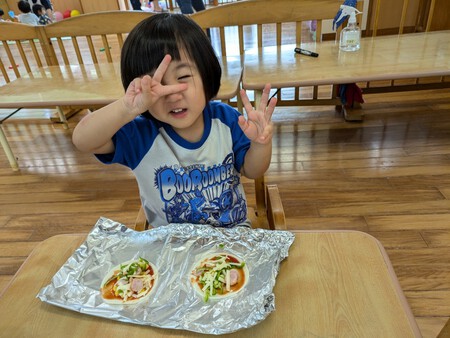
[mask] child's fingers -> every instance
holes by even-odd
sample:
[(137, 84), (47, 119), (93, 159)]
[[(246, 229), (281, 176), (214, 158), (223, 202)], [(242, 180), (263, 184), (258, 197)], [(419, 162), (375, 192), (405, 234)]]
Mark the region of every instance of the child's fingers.
[(266, 109), (269, 97), (271, 87), (270, 84), (266, 84), (264, 87), (260, 102), (258, 109), (259, 111), (264, 112), (266, 111)]
[(238, 118), (238, 124), (244, 132), (245, 132), (245, 131), (248, 127), (248, 123), (245, 118), (244, 116), (240, 115)]
[(244, 108), (248, 115), (253, 109), (253, 107), (249, 99), (245, 90), (243, 89), (241, 89), (240, 92), (241, 97)]
[(181, 92), (187, 89), (187, 85), (186, 83), (171, 85), (167, 85), (163, 86), (153, 78), (148, 75), (146, 75), (137, 81), (140, 81), (141, 92), (146, 93), (151, 93), (152, 91), (159, 97), (168, 95)]
[(267, 122), (271, 121), (272, 115), (275, 109), (275, 107), (277, 103), (277, 97), (276, 99), (275, 97), (270, 100), (265, 112), (265, 119)]
[(160, 95), (163, 96), (174, 94), (182, 92), (186, 90), (188, 86), (186, 83), (180, 83), (182, 84), (168, 85), (162, 86), (161, 89)]
[(145, 76), (141, 78), (137, 78), (136, 81), (135, 88), (137, 89), (139, 85), (139, 92), (145, 92), (147, 93), (151, 91), (152, 78), (148, 75), (145, 75)]
[(135, 78), (130, 84), (126, 92), (130, 94), (134, 93), (134, 95), (142, 92), (142, 79), (140, 78)]
[(260, 139), (261, 141), (265, 141), (270, 138), (273, 133), (273, 126), (271, 123), (266, 126), (261, 134)]
[(158, 81), (160, 84), (166, 71), (172, 59), (170, 55), (168, 53), (167, 56), (166, 54), (156, 70), (153, 76), (153, 80)]

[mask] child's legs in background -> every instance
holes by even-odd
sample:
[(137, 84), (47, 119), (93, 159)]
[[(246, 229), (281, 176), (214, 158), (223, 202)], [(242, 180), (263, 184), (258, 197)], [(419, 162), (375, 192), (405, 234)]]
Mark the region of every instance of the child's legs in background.
[(192, 0), (192, 6), (196, 12), (198, 12), (206, 9), (204, 4), (203, 0)]
[(193, 14), (195, 8), (195, 11), (200, 11), (205, 9), (204, 5), (203, 0), (176, 0), (179, 6), (182, 13), (185, 14)]
[(139, 0), (130, 0), (130, 2), (132, 6), (133, 10), (141, 10), (141, 1)]

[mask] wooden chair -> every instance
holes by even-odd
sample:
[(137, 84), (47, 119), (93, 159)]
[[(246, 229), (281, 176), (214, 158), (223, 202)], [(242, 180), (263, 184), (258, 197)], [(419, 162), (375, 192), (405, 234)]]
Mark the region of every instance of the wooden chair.
[[(3, 76), (3, 82), (0, 78), (0, 85), (16, 80), (41, 67), (50, 65), (49, 61), (46, 57), (46, 53), (45, 49), (41, 43), (42, 31), (39, 27), (13, 22), (0, 22), (0, 39), (1, 43), (0, 50), (0, 69)], [(7, 156), (9, 162), (13, 170), (18, 170), (18, 164), (3, 130), (2, 125), (6, 120), (21, 110), (21, 106), (12, 106), (15, 110), (4, 118), (0, 120), (0, 142)], [(64, 124), (64, 128), (68, 129), (67, 121), (58, 106), (58, 120)]]
[[(248, 206), (248, 218), (250, 219), (253, 228), (261, 228), (275, 230), (286, 230), (285, 214), (277, 185), (271, 184), (265, 184), (264, 176), (255, 180), (254, 179), (254, 184), (256, 204), (255, 206)], [(151, 228), (151, 225), (147, 221), (143, 207), (141, 206), (133, 228), (138, 231), (142, 231)]]
[[(45, 26), (43, 34), (44, 45), (52, 65), (94, 64), (101, 63), (119, 63), (121, 50), (125, 39), (129, 32), (141, 21), (155, 14), (146, 12), (132, 11), (108, 11), (87, 14), (70, 18)], [(222, 59), (223, 72), (221, 89), (216, 99), (229, 103), (231, 99), (235, 97), (239, 89), (242, 71), (239, 61)], [(240, 107), (239, 101), (236, 106)]]
[[(368, 37), (372, 37), (380, 35), (392, 35), (418, 32), (425, 31), (427, 32), (431, 30), (433, 19), (433, 14), (435, 10), (436, 0), (430, 0), (429, 8), (427, 13), (422, 1), (418, 4), (413, 1), (403, 0), (401, 6), (397, 5), (398, 9), (401, 9), (401, 13), (394, 12), (391, 8), (393, 4), (379, 0), (374, 0), (369, 3), (368, 10), (368, 15), (367, 28), (364, 35)], [(359, 84), (362, 87), (365, 94), (382, 93), (389, 91), (405, 91), (423, 89), (433, 89), (438, 88), (448, 80), (444, 77), (438, 77), (418, 78), (408, 80), (372, 81)], [(397, 22), (393, 26), (389, 27), (382, 26), (380, 18), (388, 14), (391, 19), (390, 22)], [(414, 11), (418, 14), (411, 15)], [(414, 7), (418, 5), (418, 8)]]
[(125, 37), (136, 25), (136, 24), (154, 14), (152, 13), (136, 11), (106, 11), (87, 14), (73, 17), (45, 26), (44, 27), (44, 37), (47, 51), (53, 65), (87, 64), (94, 64), (104, 62), (112, 63), (120, 61), (120, 53)]
[(48, 64), (45, 57), (45, 51), (39, 40), (40, 36), (40, 31), (37, 27), (19, 23), (7, 22), (0, 22), (0, 39), (1, 43), (0, 64), (0, 69), (5, 82), (7, 83), (28, 73), (37, 68)]
[[(120, 52), (127, 34), (141, 21), (155, 14), (152, 13), (135, 11), (106, 11), (104, 12), (96, 12), (68, 18), (43, 27), (42, 41), (51, 64), (54, 65), (76, 65), (106, 63), (120, 63)], [(67, 118), (86, 106), (75, 107), (64, 107), (64, 113)], [(95, 109), (99, 107), (87, 107), (91, 109)]]
[[(272, 0), (249, 0), (225, 4), (192, 14), (191, 18), (199, 24), (205, 31), (209, 29), (213, 46), (219, 55), (243, 55), (245, 49), (260, 47), (267, 45), (295, 44), (300, 45), (304, 39), (305, 25), (313, 19), (317, 22), (316, 42), (322, 41), (322, 21), (334, 18), (339, 8), (340, 2), (335, 0), (278, 0), (275, 5)], [(314, 104), (338, 104), (339, 102), (336, 98), (336, 89), (332, 86), (326, 86), (331, 93), (328, 97), (319, 99), (319, 87), (312, 87), (312, 100), (307, 100), (301, 95), (311, 95), (311, 86), (301, 92), (301, 87), (294, 88), (294, 97), (284, 97), (281, 91), (276, 94), (279, 106), (290, 106)], [(247, 42), (251, 39), (255, 40), (253, 36), (257, 36), (256, 45), (251, 45)], [(290, 87), (288, 91), (293, 92)]]
[[(373, 36), (391, 34), (399, 34), (416, 32), (421, 31), (430, 31), (432, 26), (433, 16), (435, 10), (436, 0), (429, 0), (428, 14), (426, 6), (427, 1), (420, 1), (420, 3), (408, 0), (403, 0), (400, 5), (395, 6), (401, 11), (397, 12), (392, 10), (392, 4), (386, 2), (382, 4), (382, 0), (374, 0), (369, 3), (368, 14), (367, 28), (365, 32), (365, 36)], [(381, 22), (381, 17), (388, 15), (391, 23), (390, 27), (383, 26)], [(398, 23), (392, 27), (392, 22)]]

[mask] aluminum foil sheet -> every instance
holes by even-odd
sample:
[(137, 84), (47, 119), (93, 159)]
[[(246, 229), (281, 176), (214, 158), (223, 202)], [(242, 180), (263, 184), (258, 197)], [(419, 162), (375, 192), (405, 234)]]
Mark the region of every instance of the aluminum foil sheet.
[[(254, 229), (239, 226), (231, 229), (215, 228), (210, 226), (189, 224), (173, 224), (141, 232), (134, 231), (121, 224), (105, 218), (100, 218), (84, 242), (53, 277), (50, 284), (41, 289), (37, 297), (47, 303), (82, 313), (120, 321), (163, 328), (181, 329), (208, 334), (226, 334), (255, 325), (266, 318), (275, 308), (275, 299), (273, 290), (281, 261), (288, 256), (288, 251), (295, 238), (291, 232)], [(226, 252), (237, 255), (245, 261), (249, 271), (249, 281), (236, 297), (205, 302), (191, 285), (189, 277), (194, 266), (203, 255), (209, 253)], [(146, 301), (133, 305), (112, 305), (104, 302), (100, 292), (100, 285), (104, 277), (112, 268), (126, 261), (143, 257), (152, 262), (158, 269), (158, 280), (152, 293)]]

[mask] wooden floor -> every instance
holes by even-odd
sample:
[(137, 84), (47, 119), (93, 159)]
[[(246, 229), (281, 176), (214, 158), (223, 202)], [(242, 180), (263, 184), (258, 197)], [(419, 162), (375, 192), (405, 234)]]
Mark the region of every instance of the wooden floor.
[[(274, 117), (275, 129), (273, 158), (267, 176), (268, 182), (278, 183), (285, 209), (289, 229), (350, 229), (368, 232), (380, 240), (386, 248), (400, 282), (424, 336), (434, 338), (450, 315), (450, 90), (367, 96), (365, 107), (366, 116), (363, 123), (345, 123), (332, 107), (278, 109)], [(0, 291), (4, 288), (30, 252), (39, 242), (55, 234), (88, 232), (101, 215), (128, 225), (132, 225), (139, 207), (137, 187), (132, 174), (125, 167), (100, 165), (92, 156), (76, 152), (71, 142), (71, 130), (86, 112), (81, 112), (70, 119), (70, 130), (64, 130), (60, 124), (49, 122), (47, 111), (26, 111), (5, 122), (3, 127), (19, 160), (21, 172), (12, 172), (5, 155), (0, 151)], [(254, 195), (250, 191), (249, 202), (254, 202)]]

